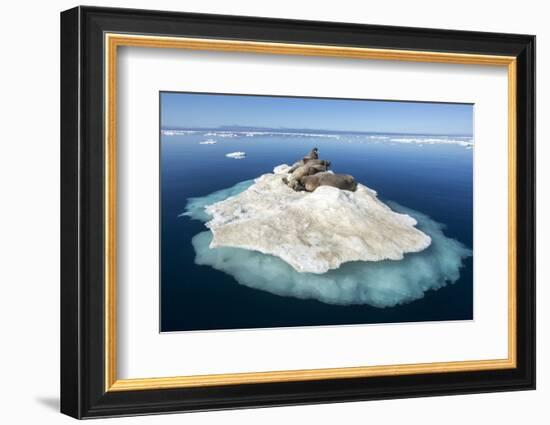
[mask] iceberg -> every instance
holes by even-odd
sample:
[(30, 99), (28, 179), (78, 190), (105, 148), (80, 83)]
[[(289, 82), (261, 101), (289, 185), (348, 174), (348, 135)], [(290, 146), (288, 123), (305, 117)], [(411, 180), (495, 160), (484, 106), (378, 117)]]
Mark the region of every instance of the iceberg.
[[(388, 208), (396, 212), (416, 220), (418, 229), (431, 238), (431, 243), (429, 247), (419, 252), (405, 255), (402, 260), (364, 261), (355, 261), (342, 264), (339, 268), (330, 270), (323, 274), (304, 272), (300, 272), (279, 257), (253, 250), (230, 247), (212, 247), (213, 233), (209, 230), (201, 232), (191, 239), (196, 254), (195, 261), (196, 265), (208, 266), (232, 276), (239, 284), (281, 296), (288, 296), (301, 299), (311, 299), (330, 304), (339, 305), (365, 304), (380, 308), (384, 308), (406, 303), (422, 298), (426, 291), (438, 289), (458, 281), (464, 260), (472, 255), (472, 251), (457, 240), (447, 237), (443, 232), (444, 226), (422, 213), (388, 202)], [(208, 214), (209, 206), (237, 197), (251, 188), (257, 183), (253, 180), (248, 180), (231, 187), (200, 197), (189, 199), (185, 211), (182, 215), (204, 222), (212, 221), (212, 215)]]
[(245, 249), (279, 257), (297, 271), (321, 274), (340, 267), (343, 263), (359, 261), (401, 260), (406, 253), (423, 251), (431, 244), (431, 238), (415, 227), (417, 220), (406, 214), (397, 213), (378, 199), (375, 191), (361, 184), (353, 192), (328, 186), (320, 186), (314, 192), (294, 191), (283, 182), (283, 178), (288, 176), (289, 165), (282, 165), (275, 168), (275, 172), (262, 175), (247, 189), (237, 195), (207, 206), (205, 211), (212, 218), (205, 223), (214, 236), (209, 247), (229, 247)]

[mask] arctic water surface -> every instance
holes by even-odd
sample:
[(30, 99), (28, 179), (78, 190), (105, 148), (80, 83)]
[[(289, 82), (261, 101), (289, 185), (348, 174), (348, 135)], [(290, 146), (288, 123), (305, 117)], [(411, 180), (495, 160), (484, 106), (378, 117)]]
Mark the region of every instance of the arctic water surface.
[[(427, 135), (303, 133), (290, 132), (188, 131), (164, 129), (161, 136), (161, 331), (174, 331), (405, 322), (415, 321), (466, 320), (473, 319), (472, 246), (472, 185), (473, 145), (470, 137)], [(272, 258), (260, 258), (252, 252), (242, 253), (231, 251), (214, 252), (208, 249), (209, 233), (203, 223), (209, 218), (183, 214), (195, 205), (200, 216), (200, 203), (238, 193), (250, 185), (250, 180), (269, 172), (278, 164), (291, 164), (314, 147), (319, 147), (320, 158), (330, 160), (334, 171), (353, 175), (357, 181), (377, 191), (379, 198), (397, 210), (416, 216), (419, 228), (429, 229), (439, 242), (422, 256), (407, 255), (400, 268), (378, 265), (363, 270), (361, 263), (348, 264), (340, 273), (351, 273), (354, 279), (342, 290), (334, 291), (330, 285), (338, 285), (338, 272), (320, 279), (288, 274), (285, 267)], [(384, 276), (392, 280), (391, 291), (376, 291), (371, 288), (384, 288)]]

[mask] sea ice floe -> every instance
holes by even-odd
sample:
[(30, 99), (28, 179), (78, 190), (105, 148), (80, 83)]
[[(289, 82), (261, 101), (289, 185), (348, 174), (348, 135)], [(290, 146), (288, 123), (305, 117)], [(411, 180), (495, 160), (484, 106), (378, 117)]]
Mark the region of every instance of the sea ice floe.
[(223, 246), (242, 248), (278, 256), (300, 272), (323, 273), (351, 261), (381, 261), (387, 259), (400, 260), (405, 253), (421, 251), (431, 245), (430, 237), (415, 227), (416, 221), (408, 215), (396, 213), (377, 198), (376, 192), (360, 183), (354, 192), (327, 186), (320, 186), (313, 192), (295, 191), (283, 182), (288, 170), (283, 165), (275, 168), (275, 173), (269, 173), (257, 178), (252, 186), (238, 195), (208, 206), (205, 210), (213, 217), (205, 225), (215, 234), (211, 247)]
[(235, 152), (227, 153), (225, 156), (229, 158), (238, 159), (243, 159), (246, 157), (246, 153), (244, 152), (239, 151)]
[[(286, 296), (304, 299), (313, 299), (324, 303), (341, 305), (356, 304), (366, 304), (377, 307), (389, 307), (415, 300), (423, 297), (426, 291), (435, 290), (458, 281), (464, 260), (472, 255), (472, 251), (456, 240), (445, 236), (442, 224), (436, 222), (425, 214), (388, 202), (393, 211), (415, 218), (419, 230), (431, 238), (431, 245), (421, 252), (406, 254), (402, 260), (366, 261), (356, 261), (343, 264), (337, 269), (322, 274), (298, 272), (286, 262), (275, 256), (248, 249), (225, 247), (211, 247), (213, 235), (211, 231), (204, 231), (193, 237), (192, 242), (196, 254), (195, 264), (209, 266), (233, 277), (238, 283), (254, 289), (262, 290), (281, 296)], [(207, 206), (237, 195), (255, 183), (250, 180), (202, 197), (189, 199), (184, 215), (205, 222), (212, 218), (206, 211)]]

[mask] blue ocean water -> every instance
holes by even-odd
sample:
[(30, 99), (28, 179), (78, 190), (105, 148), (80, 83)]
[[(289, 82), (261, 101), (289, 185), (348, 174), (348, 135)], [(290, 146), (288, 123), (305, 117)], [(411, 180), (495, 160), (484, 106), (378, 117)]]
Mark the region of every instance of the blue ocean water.
[[(225, 132), (200, 132), (162, 131), (161, 139), (161, 331), (174, 331), (401, 322), (441, 320), (468, 320), (473, 318), (472, 256), (465, 259), (457, 282), (434, 291), (427, 291), (421, 299), (393, 307), (381, 308), (366, 304), (354, 305), (334, 305), (315, 300), (281, 296), (239, 284), (233, 277), (210, 267), (195, 264), (195, 250), (191, 242), (194, 236), (206, 230), (203, 223), (182, 215), (190, 198), (203, 196), (269, 172), (277, 165), (284, 163), (291, 164), (315, 147), (319, 148), (320, 157), (331, 161), (333, 171), (354, 175), (357, 181), (377, 190), (379, 198), (420, 212), (445, 226), (444, 234), (471, 249), (473, 241), (473, 217), (472, 178), (473, 156), (470, 138), (427, 135), (345, 134), (300, 134)], [(230, 152), (246, 152), (244, 160), (225, 157)], [(199, 144), (207, 140), (215, 140), (216, 144)]]

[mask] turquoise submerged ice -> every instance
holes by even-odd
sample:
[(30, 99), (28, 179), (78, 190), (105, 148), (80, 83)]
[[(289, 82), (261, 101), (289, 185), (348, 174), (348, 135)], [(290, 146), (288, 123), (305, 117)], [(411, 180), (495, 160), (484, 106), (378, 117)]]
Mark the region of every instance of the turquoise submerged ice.
[[(389, 260), (374, 262), (357, 261), (342, 264), (339, 268), (322, 274), (298, 272), (284, 261), (277, 257), (246, 249), (226, 247), (209, 248), (213, 237), (211, 231), (204, 231), (193, 237), (192, 242), (196, 254), (195, 264), (209, 266), (226, 273), (243, 285), (275, 294), (303, 299), (314, 299), (325, 303), (342, 305), (357, 304), (366, 304), (378, 307), (389, 307), (419, 299), (429, 290), (436, 290), (459, 279), (463, 260), (472, 255), (472, 251), (456, 240), (446, 237), (443, 231), (443, 226), (426, 215), (390, 202), (390, 207), (395, 211), (409, 215), (417, 220), (417, 227), (433, 239), (431, 245), (421, 252), (408, 254), (400, 261)], [(189, 199), (184, 215), (205, 222), (212, 218), (205, 212), (205, 207), (240, 193), (254, 183), (250, 180), (202, 197)]]

